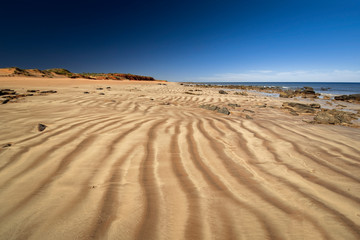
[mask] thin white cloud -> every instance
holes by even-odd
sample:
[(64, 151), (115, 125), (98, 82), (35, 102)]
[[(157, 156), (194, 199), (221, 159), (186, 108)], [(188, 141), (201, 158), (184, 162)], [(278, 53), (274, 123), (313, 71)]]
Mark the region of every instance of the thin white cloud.
[(320, 71), (305, 71), (301, 70), (295, 71), (287, 71), (259, 70), (254, 70), (245, 72), (237, 73), (231, 73), (217, 74), (212, 76), (206, 77), (199, 77), (196, 81), (201, 81), (210, 82), (214, 81), (225, 82), (235, 82), (239, 81), (244, 82), (304, 82), (360, 82), (360, 70), (342, 70)]

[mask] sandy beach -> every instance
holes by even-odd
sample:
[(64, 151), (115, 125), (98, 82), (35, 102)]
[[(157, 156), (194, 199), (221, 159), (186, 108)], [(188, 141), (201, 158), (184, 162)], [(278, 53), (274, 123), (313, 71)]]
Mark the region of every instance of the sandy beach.
[[(219, 94), (218, 90), (184, 86), (177, 83), (46, 78), (0, 77), (0, 89), (8, 88), (24, 94), (27, 90), (58, 91), (50, 94), (35, 94), (0, 105), (0, 239), (249, 239), (335, 239), (360, 239), (360, 127), (306, 123), (314, 117), (308, 114), (293, 115), (281, 108), (284, 102), (293, 100), (270, 97), (252, 92), (247, 95)], [(229, 115), (198, 107), (205, 104), (228, 107)], [(330, 106), (326, 101), (300, 100), (306, 103), (317, 102), (323, 107)], [(343, 104), (357, 112), (360, 104)], [(39, 123), (47, 127), (39, 132)]]

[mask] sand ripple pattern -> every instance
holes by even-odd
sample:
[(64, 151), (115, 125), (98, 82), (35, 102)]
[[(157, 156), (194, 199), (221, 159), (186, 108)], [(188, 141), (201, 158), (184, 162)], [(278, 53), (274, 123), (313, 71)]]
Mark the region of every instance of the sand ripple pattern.
[[(228, 98), (180, 95), (164, 95), (154, 100), (134, 94), (123, 94), (108, 98), (81, 94), (58, 99), (54, 97), (40, 106), (33, 105), (31, 112), (26, 104), (0, 110), (9, 117), (1, 121), (0, 144), (12, 142), (11, 148), (0, 148), (0, 239), (272, 239), (360, 239), (360, 132), (356, 129), (284, 122), (242, 119), (236, 116), (227, 116), (194, 107), (200, 104), (231, 102)], [(45, 132), (38, 133), (35, 124), (44, 121), (49, 125)], [(161, 102), (172, 102), (168, 106)]]

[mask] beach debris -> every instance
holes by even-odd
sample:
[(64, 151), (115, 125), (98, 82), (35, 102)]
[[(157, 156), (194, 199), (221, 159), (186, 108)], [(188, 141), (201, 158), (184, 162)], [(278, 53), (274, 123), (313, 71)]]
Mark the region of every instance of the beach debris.
[(219, 94), (229, 94), (227, 92), (223, 90), (219, 90)]
[(324, 124), (334, 124), (332, 125), (339, 124), (351, 124), (351, 120), (357, 119), (356, 114), (349, 112), (342, 111), (334, 109), (322, 109), (321, 111), (317, 113), (314, 119), (313, 123)]
[(47, 126), (43, 124), (39, 123), (38, 126), (38, 131), (42, 132), (43, 131), (47, 128)]
[(2, 148), (8, 148), (12, 146), (12, 143), (8, 143), (4, 145), (3, 144)]
[(356, 101), (360, 101), (360, 94), (353, 94), (349, 95), (345, 95), (335, 96), (334, 98), (335, 100), (344, 101), (351, 102)]
[(204, 105), (200, 105), (199, 107), (207, 110), (216, 111), (223, 114), (230, 115), (230, 111), (225, 107), (219, 107), (214, 105), (206, 104)]

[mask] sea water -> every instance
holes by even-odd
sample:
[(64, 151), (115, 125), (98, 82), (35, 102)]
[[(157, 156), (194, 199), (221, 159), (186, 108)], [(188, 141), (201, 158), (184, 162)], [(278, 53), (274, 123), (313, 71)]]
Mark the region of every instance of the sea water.
[(343, 95), (356, 94), (360, 94), (360, 83), (353, 83), (331, 82), (198, 82), (198, 84), (206, 84), (226, 86), (227, 85), (233, 85), (254, 86), (277, 87), (284, 89), (298, 89), (306, 86), (308, 87), (312, 87), (317, 93), (333, 95)]

